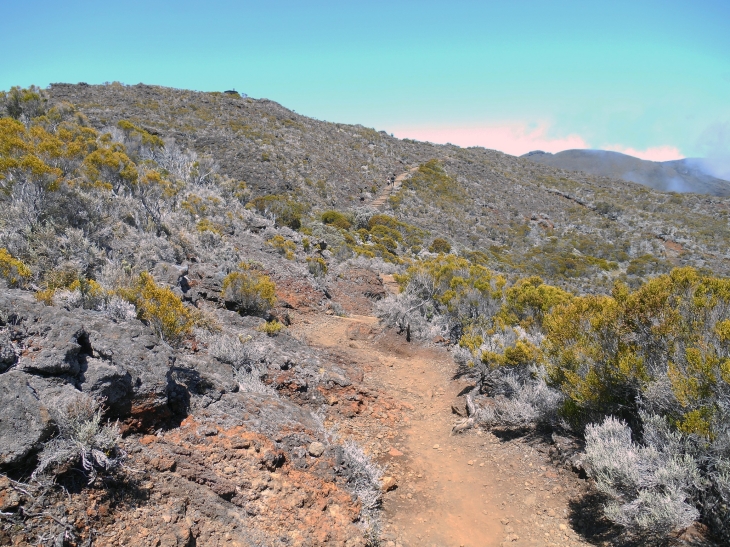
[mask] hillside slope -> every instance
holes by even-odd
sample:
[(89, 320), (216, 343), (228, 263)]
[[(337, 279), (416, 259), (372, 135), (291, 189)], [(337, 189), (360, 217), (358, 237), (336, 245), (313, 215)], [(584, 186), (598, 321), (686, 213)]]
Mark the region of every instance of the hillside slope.
[(720, 274), (730, 273), (727, 249), (723, 243), (730, 235), (727, 220), (729, 201), (723, 197), (667, 194), (619, 179), (564, 170), (490, 150), (400, 140), (366, 127), (325, 122), (299, 115), (274, 102), (217, 93), (204, 93), (144, 85), (126, 86), (119, 84), (100, 86), (57, 84), (48, 89), (52, 103), (69, 102), (75, 105), (94, 128), (112, 127), (121, 120), (131, 120), (153, 133), (196, 151), (222, 174), (247, 183), (251, 196), (290, 194), (311, 213), (328, 209), (351, 210), (364, 206), (387, 184), (387, 178), (434, 159), (439, 161), (447, 178), (440, 179), (431, 173), (414, 186), (407, 182), (390, 200), (386, 210), (429, 232), (424, 244), (436, 237), (447, 238), (458, 250), (482, 252), (485, 263), (501, 271), (538, 274), (555, 283), (587, 292), (606, 291), (617, 275), (639, 276), (666, 271), (677, 264), (707, 267)]
[(702, 160), (687, 158), (680, 160), (657, 162), (644, 160), (621, 153), (601, 150), (566, 150), (555, 154), (538, 151), (531, 152), (522, 156), (537, 163), (571, 171), (580, 171), (594, 175), (615, 178), (644, 185), (657, 190), (671, 192), (707, 194), (717, 196), (730, 196), (730, 181), (723, 180), (710, 175), (702, 167)]
[[(560, 542), (572, 545), (685, 545), (683, 537), (730, 538), (729, 401), (730, 279), (727, 253), (729, 200), (720, 197), (658, 192), (636, 184), (553, 168), (490, 150), (401, 141), (375, 130), (308, 119), (269, 101), (148, 86), (58, 84), (47, 90), (16, 88), (0, 95), (0, 188), (0, 492), (0, 544), (89, 545), (104, 537), (110, 545), (372, 546), (417, 545), (429, 539), (440, 544)], [(667, 476), (672, 480), (671, 505), (663, 494)], [(635, 469), (647, 469), (656, 480), (645, 481)]]

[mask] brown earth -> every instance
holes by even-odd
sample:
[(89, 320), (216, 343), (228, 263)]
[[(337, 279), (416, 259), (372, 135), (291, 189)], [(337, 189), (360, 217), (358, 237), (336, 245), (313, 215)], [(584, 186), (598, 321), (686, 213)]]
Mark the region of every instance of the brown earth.
[(508, 441), (478, 429), (452, 437), (451, 430), (456, 420), (451, 407), (464, 406), (459, 394), (470, 384), (451, 379), (456, 367), (447, 350), (426, 344), (407, 343), (404, 337), (381, 329), (373, 316), (342, 317), (317, 315), (293, 328), (295, 335), (324, 350), (334, 351), (364, 369), (364, 385), (381, 393), (378, 406), (366, 408), (342, 423), (334, 412), (328, 426), (338, 425), (341, 438), (354, 438), (375, 460), (386, 468), (385, 476), (394, 478), (397, 486), (385, 494), (382, 538), (388, 547), (418, 545), (480, 547), (503, 545), (523, 546), (588, 545), (572, 528), (584, 525), (571, 509), (571, 500), (578, 501), (588, 486), (572, 472), (556, 468), (549, 459), (546, 445), (528, 436)]

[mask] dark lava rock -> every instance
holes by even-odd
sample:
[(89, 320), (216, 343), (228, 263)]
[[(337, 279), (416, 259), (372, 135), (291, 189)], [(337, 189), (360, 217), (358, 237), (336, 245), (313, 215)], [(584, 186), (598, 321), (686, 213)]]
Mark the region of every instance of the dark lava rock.
[(8, 467), (24, 463), (26, 458), (41, 447), (42, 442), (48, 439), (55, 430), (52, 409), (57, 405), (61, 405), (71, 400), (77, 391), (70, 386), (54, 380), (30, 376), (20, 371), (12, 370), (0, 376), (0, 406), (3, 410), (0, 414), (0, 467)]

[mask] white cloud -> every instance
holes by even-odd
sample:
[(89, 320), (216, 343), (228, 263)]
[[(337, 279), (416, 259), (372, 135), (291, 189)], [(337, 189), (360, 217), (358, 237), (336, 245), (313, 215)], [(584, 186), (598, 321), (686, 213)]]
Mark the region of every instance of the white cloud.
[[(521, 155), (534, 150), (540, 150), (553, 153), (571, 149), (587, 149), (592, 148), (584, 138), (577, 134), (571, 134), (564, 136), (552, 136), (549, 123), (541, 123), (535, 126), (522, 122), (508, 122), (499, 124), (487, 124), (476, 126), (404, 126), (393, 129), (393, 134), (400, 138), (408, 138), (440, 144), (450, 143), (464, 147), (477, 146), (498, 150), (513, 155)], [(684, 158), (684, 156), (677, 147), (669, 145), (650, 147), (642, 150), (628, 146), (613, 144), (603, 149), (619, 152), (650, 161), (666, 161)]]
[(393, 129), (393, 134), (400, 138), (408, 138), (440, 144), (450, 143), (464, 147), (473, 146), (480, 146), (501, 151), (513, 155), (521, 155), (534, 150), (541, 150), (547, 152), (557, 152), (569, 149), (581, 149), (590, 148), (583, 138), (575, 134), (559, 137), (549, 136), (549, 124), (543, 123), (536, 126), (531, 126), (522, 122), (508, 122), (508, 123), (473, 126), (432, 126), (428, 127), (406, 126)]
[(668, 145), (650, 147), (644, 150), (639, 150), (634, 148), (621, 145), (608, 145), (603, 149), (618, 152), (639, 158), (645, 160), (661, 162), (675, 160), (684, 158), (684, 156), (677, 147)]

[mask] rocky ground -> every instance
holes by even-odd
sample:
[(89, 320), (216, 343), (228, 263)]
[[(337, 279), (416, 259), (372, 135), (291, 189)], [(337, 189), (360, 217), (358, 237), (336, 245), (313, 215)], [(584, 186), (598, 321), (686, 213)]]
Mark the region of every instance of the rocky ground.
[[(383, 329), (372, 313), (373, 301), (398, 288), (391, 276), (381, 276), (361, 267), (343, 271), (331, 287), (332, 302), (314, 306), (316, 293), (291, 279), (280, 283), (278, 315), (288, 314), (288, 332), (266, 340), (268, 393), (250, 393), (236, 388), (229, 365), (215, 358), (204, 345), (173, 354), (139, 323), (116, 324), (100, 317), (97, 312), (41, 306), (20, 290), (2, 292), (4, 347), (23, 347), (19, 357), (0, 378), (4, 409), (0, 427), (3, 463), (11, 472), (0, 479), (0, 545), (119, 545), (184, 546), (197, 545), (466, 546), (626, 545), (626, 538), (602, 519), (595, 491), (576, 469), (572, 440), (532, 431), (474, 429), (454, 435), (452, 429), (464, 413), (464, 394), (472, 388), (469, 381), (454, 379), (455, 364), (444, 341), (407, 342), (405, 335)], [(47, 409), (55, 397), (67, 397), (77, 390), (107, 397), (109, 417), (119, 419), (126, 434), (122, 446), (128, 457), (122, 472), (100, 478), (91, 487), (71, 469), (50, 488), (27, 479), (27, 467), (33, 460), (33, 451), (48, 435), (50, 419)], [(356, 471), (342, 450), (347, 441), (355, 441), (382, 470), (382, 508), (365, 527), (361, 503), (350, 484)], [(217, 313), (228, 328), (251, 333), (246, 319), (220, 309)]]
[[(271, 339), (253, 328), (264, 320), (242, 316), (215, 306), (207, 295), (216, 276), (205, 268), (190, 268), (185, 275), (190, 300), (198, 298), (226, 331), (218, 337), (196, 340), (175, 350), (160, 341), (138, 320), (114, 322), (102, 312), (41, 305), (26, 291), (6, 290), (0, 294), (0, 340), (5, 370), (0, 379), (3, 413), (0, 423), (0, 456), (5, 474), (0, 485), (0, 545), (364, 545), (364, 531), (361, 521), (361, 505), (350, 484), (355, 471), (340, 445), (330, 440), (317, 410), (330, 399), (342, 401), (330, 416), (352, 417), (369, 398), (378, 397), (362, 385), (363, 371), (333, 354), (314, 351), (286, 333)], [(74, 468), (58, 475), (54, 487), (29, 478), (38, 450), (55, 432), (54, 411), (80, 393), (104, 399), (107, 419), (117, 420), (125, 435), (121, 447), (127, 456), (121, 472), (103, 475), (91, 486)], [(247, 390), (234, 380), (233, 367), (214, 346), (233, 333), (255, 348), (251, 360), (266, 370), (259, 392)], [(280, 273), (279, 307), (273, 313), (283, 317), (287, 312), (308, 314), (318, 294), (312, 286)], [(349, 276), (357, 280), (365, 274), (354, 271)]]

